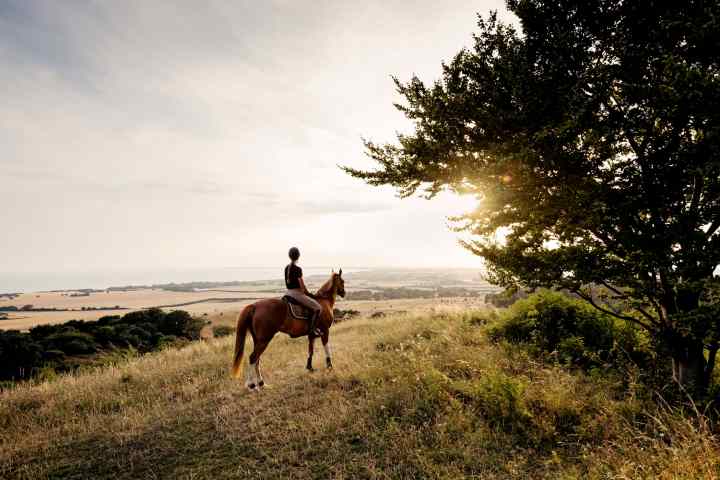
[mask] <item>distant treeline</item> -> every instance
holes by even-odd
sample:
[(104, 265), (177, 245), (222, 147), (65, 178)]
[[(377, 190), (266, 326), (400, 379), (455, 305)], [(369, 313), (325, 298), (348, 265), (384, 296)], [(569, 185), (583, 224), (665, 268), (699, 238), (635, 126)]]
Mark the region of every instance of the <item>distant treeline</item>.
[(26, 380), (46, 371), (59, 372), (73, 370), (83, 365), (87, 365), (106, 357), (129, 351), (144, 353), (160, 349), (164, 346), (200, 338), (200, 331), (206, 322), (193, 318), (188, 312), (178, 310), (168, 313), (156, 308), (128, 313), (123, 316), (105, 316), (96, 321), (73, 320), (57, 325), (37, 325), (27, 333), (14, 330), (0, 331), (0, 381)]
[(418, 289), (403, 287), (397, 288), (383, 288), (371, 290), (361, 290), (349, 291), (347, 295), (347, 300), (383, 300), (402, 299), (425, 298), (467, 297), (478, 297), (483, 293), (477, 290), (460, 287), (439, 287), (424, 289)]
[[(128, 291), (144, 289), (157, 289), (169, 291), (184, 292), (192, 292), (199, 289), (207, 289), (228, 287), (251, 286), (260, 286), (272, 283), (265, 280), (259, 281), (240, 281), (218, 282), (200, 281), (181, 283), (173, 283), (146, 285), (135, 285), (116, 287), (109, 287), (106, 291)], [(282, 287), (282, 282), (277, 282), (278, 287)]]
[(116, 310), (122, 310), (127, 308), (118, 306), (120, 305), (105, 307), (98, 307), (84, 306), (79, 309), (62, 308), (52, 307), (35, 307), (32, 305), (25, 305), (20, 307), (14, 306), (0, 306), (0, 312), (64, 312), (81, 310), (79, 311)]
[(69, 290), (65, 289), (59, 290), (50, 290), (46, 292), (51, 293), (59, 293), (64, 294), (69, 291), (75, 292), (74, 294), (70, 294), (70, 296), (86, 296), (92, 293), (102, 293), (107, 291), (104, 289), (99, 289), (85, 288), (83, 289), (75, 289)]

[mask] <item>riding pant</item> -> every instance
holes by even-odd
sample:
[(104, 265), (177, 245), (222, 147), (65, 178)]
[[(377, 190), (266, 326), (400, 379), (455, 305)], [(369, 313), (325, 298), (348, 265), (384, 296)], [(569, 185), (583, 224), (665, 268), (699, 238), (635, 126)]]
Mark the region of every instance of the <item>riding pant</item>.
[(314, 299), (304, 294), (304, 292), (300, 289), (289, 289), (286, 291), (286, 295), (290, 296), (296, 300), (303, 305), (313, 310), (318, 311), (322, 309), (321, 305)]

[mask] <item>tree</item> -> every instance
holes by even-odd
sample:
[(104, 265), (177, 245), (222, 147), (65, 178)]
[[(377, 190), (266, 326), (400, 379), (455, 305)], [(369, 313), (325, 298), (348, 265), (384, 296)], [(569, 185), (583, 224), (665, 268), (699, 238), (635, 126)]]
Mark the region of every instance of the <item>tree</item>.
[(710, 380), (720, 339), (717, 303), (712, 301), (713, 273), (720, 262), (720, 2), (696, 0), (681, 2), (618, 2), (614, 0), (508, 0), (508, 9), (518, 17), (522, 30), (499, 21), (496, 12), (480, 19), (472, 47), (459, 52), (443, 69), (441, 78), (428, 86), (415, 76), (407, 84), (394, 79), (405, 104), (395, 106), (415, 123), (414, 134), (399, 136), (396, 144), (379, 145), (367, 140), (366, 152), (380, 167), (369, 171), (343, 167), (350, 174), (374, 185), (393, 185), (406, 197), (421, 189), (430, 198), (444, 189), (473, 194), (480, 200), (477, 210), (456, 219), (458, 227), (476, 235), (463, 245), (485, 259), (492, 281), (502, 285), (543, 286), (570, 289), (602, 311), (644, 327), (672, 357), (673, 375), (680, 383), (702, 393)]

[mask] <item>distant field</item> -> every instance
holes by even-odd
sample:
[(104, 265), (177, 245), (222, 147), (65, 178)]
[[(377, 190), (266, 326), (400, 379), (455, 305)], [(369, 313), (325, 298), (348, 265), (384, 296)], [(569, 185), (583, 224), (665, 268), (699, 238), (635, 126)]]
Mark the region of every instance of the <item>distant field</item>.
[[(252, 282), (237, 286), (200, 289), (196, 291), (171, 291), (154, 288), (144, 288), (126, 291), (110, 291), (92, 292), (88, 295), (76, 296), (77, 291), (24, 293), (14, 299), (0, 298), (0, 307), (31, 305), (35, 308), (47, 308), (70, 309), (70, 311), (48, 312), (8, 312), (8, 320), (0, 320), (0, 329), (28, 329), (35, 325), (59, 323), (74, 319), (83, 320), (94, 320), (107, 315), (121, 315), (134, 310), (153, 307), (175, 308), (185, 310), (194, 315), (205, 316), (226, 322), (233, 318), (244, 306), (258, 298), (279, 297), (282, 293), (282, 283), (278, 281)], [(477, 297), (436, 299), (429, 298), (376, 301), (368, 300), (348, 301), (338, 300), (338, 308), (354, 309), (371, 313), (375, 310), (396, 311), (423, 308), (427, 305), (445, 304), (459, 308), (483, 305), (484, 293), (498, 290), (482, 280), (477, 271), (469, 269), (398, 269), (394, 270), (371, 270), (345, 274), (347, 288), (349, 292), (368, 289), (409, 287), (416, 289), (446, 287), (460, 287), (477, 293)], [(316, 275), (306, 279), (309, 288), (314, 291), (326, 280), (326, 275)], [(119, 305), (123, 310), (91, 310), (98, 307), (112, 308)]]
[(12, 305), (21, 306), (27, 304), (42, 308), (63, 308), (80, 309), (84, 307), (111, 307), (118, 306), (135, 309), (161, 305), (180, 304), (218, 296), (242, 298), (252, 296), (257, 296), (257, 293), (231, 292), (226, 292), (222, 295), (208, 294), (208, 292), (179, 292), (151, 289), (144, 289), (124, 292), (108, 292), (92, 293), (87, 296), (73, 297), (66, 294), (71, 292), (44, 292), (23, 294), (12, 300), (0, 299), (0, 307)]
[[(25, 294), (11, 301), (3, 300), (0, 306), (9, 305), (21, 306), (31, 304), (37, 308), (72, 308), (72, 311), (44, 312), (8, 312), (8, 320), (0, 320), (0, 329), (28, 329), (35, 325), (47, 323), (61, 323), (72, 319), (87, 320), (94, 320), (107, 315), (121, 315), (134, 310), (158, 306), (181, 305), (177, 307), (166, 307), (170, 309), (182, 309), (197, 315), (217, 313), (230, 309), (239, 309), (253, 299), (259, 297), (272, 296), (272, 292), (239, 293), (193, 292), (171, 292), (147, 289), (127, 292), (94, 293), (83, 297), (71, 297), (63, 296), (59, 293), (41, 293)], [(113, 307), (118, 305), (124, 310), (80, 310), (84, 307)], [(229, 299), (237, 299), (240, 303), (228, 301), (220, 302), (208, 302), (202, 301), (218, 297)]]

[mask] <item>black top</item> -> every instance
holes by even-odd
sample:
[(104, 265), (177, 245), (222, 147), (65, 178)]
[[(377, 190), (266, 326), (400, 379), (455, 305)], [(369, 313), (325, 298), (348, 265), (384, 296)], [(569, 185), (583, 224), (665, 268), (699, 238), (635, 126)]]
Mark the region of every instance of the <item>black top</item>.
[(299, 279), (302, 278), (302, 269), (298, 266), (292, 263), (285, 266), (285, 281), (287, 289), (301, 289)]

